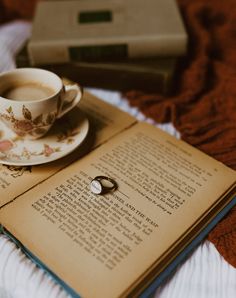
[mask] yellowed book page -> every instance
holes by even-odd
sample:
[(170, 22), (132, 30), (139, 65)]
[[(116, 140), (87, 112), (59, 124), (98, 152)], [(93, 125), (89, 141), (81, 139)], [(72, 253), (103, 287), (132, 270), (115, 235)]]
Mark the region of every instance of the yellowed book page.
[[(0, 163), (0, 207), (12, 200), (30, 188), (51, 176), (75, 160), (76, 160), (92, 149), (96, 147), (131, 125), (136, 122), (135, 118), (109, 104), (86, 92), (79, 106), (82, 113), (88, 117), (90, 124), (90, 130), (88, 136), (82, 145), (77, 148), (73, 153), (67, 156), (54, 162), (38, 166), (32, 166), (20, 167), (1, 165)], [(71, 113), (77, 114), (76, 113), (75, 109)], [(57, 146), (61, 146), (59, 142)], [(73, 135), (71, 138), (73, 142)]]
[[(141, 280), (152, 266), (162, 260), (165, 253), (194, 225), (219, 201), (223, 199), (223, 194), (235, 185), (236, 173), (232, 170), (183, 142), (176, 139), (154, 127), (143, 123), (138, 123), (90, 153), (81, 160), (73, 164), (47, 180), (2, 209), (0, 215), (2, 224), (35, 255), (65, 282), (82, 296), (90, 298), (97, 297), (109, 298), (122, 296), (126, 297), (137, 281)], [(119, 189), (105, 195), (94, 195), (90, 190), (90, 180), (99, 175), (106, 175), (116, 180)]]

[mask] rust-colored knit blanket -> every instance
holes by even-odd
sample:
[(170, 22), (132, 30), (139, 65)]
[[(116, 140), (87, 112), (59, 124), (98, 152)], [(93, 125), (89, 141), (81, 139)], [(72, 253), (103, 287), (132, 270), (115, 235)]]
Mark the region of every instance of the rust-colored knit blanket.
[[(125, 95), (133, 106), (137, 106), (148, 116), (159, 122), (172, 122), (181, 135), (182, 139), (236, 170), (236, 4), (235, 0), (178, 0), (179, 4), (190, 39), (188, 54), (181, 62), (175, 78), (176, 88), (172, 96), (163, 96), (159, 94), (146, 94), (139, 91), (130, 91)], [(213, 243), (224, 258), (236, 268), (236, 206), (210, 233), (208, 239)]]

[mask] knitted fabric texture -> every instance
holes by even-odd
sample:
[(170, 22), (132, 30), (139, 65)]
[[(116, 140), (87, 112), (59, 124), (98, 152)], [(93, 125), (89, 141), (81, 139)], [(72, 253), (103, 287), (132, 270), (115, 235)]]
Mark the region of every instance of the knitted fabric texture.
[[(178, 0), (179, 5), (189, 37), (188, 54), (182, 59), (176, 72), (175, 83), (175, 90), (171, 96), (165, 96), (158, 94), (146, 94), (140, 91), (130, 91), (125, 94), (131, 105), (139, 107), (143, 113), (159, 122), (172, 122), (181, 135), (182, 139), (203, 151), (232, 168), (236, 170), (236, 6), (234, 0)], [(213, 243), (224, 258), (236, 268), (236, 206), (210, 233), (208, 239)]]

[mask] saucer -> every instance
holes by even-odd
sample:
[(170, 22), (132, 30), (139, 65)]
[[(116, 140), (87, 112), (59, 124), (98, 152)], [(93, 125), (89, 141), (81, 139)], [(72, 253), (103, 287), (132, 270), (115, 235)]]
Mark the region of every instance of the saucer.
[(85, 115), (76, 107), (65, 116), (55, 122), (53, 126), (45, 136), (39, 139), (31, 140), (24, 139), (18, 136), (7, 127), (0, 120), (0, 162), (1, 164), (17, 166), (26, 166), (42, 164), (50, 162), (66, 156), (82, 144), (87, 135), (89, 128), (89, 122)]

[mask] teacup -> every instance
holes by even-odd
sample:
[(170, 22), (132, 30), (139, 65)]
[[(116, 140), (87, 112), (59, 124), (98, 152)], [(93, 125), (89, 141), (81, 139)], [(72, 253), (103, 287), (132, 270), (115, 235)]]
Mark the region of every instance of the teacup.
[(37, 68), (20, 68), (0, 74), (0, 119), (19, 136), (30, 139), (36, 139), (41, 137), (46, 134), (53, 124), (56, 119), (60, 118), (68, 112), (78, 104), (82, 96), (82, 90), (77, 84), (73, 85), (64, 86), (62, 81), (55, 73), (45, 70)]

